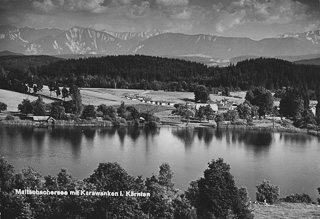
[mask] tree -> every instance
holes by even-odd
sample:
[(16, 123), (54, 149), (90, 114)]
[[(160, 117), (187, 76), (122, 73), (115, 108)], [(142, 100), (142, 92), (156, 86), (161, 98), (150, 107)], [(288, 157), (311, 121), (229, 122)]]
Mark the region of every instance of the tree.
[(51, 116), (55, 119), (61, 120), (65, 118), (65, 109), (61, 104), (60, 102), (54, 102), (51, 104), (51, 108), (50, 115)]
[(188, 109), (185, 109), (181, 114), (181, 116), (187, 120), (187, 126), (189, 123), (190, 118), (194, 116), (195, 114), (192, 110)]
[(234, 179), (230, 172), (230, 167), (228, 164), (224, 163), (222, 157), (217, 160), (213, 160), (208, 164), (208, 168), (204, 172), (204, 176), (191, 185), (193, 186), (186, 191), (186, 197), (193, 203), (197, 210), (197, 214), (199, 218), (226, 218), (230, 216), (230, 215), (234, 215), (239, 218), (253, 218), (253, 216), (246, 205), (244, 203), (243, 199), (242, 190), (239, 190), (235, 185)]
[(51, 96), (51, 94), (54, 90), (55, 92), (55, 82), (52, 80), (51, 79), (48, 83), (48, 87), (50, 94), (50, 98)]
[(245, 102), (238, 105), (237, 108), (238, 113), (240, 118), (243, 119), (247, 119), (252, 118), (251, 104), (247, 101), (245, 101)]
[(116, 116), (116, 109), (115, 111), (114, 107), (110, 106), (108, 107), (104, 104), (102, 104), (98, 106), (97, 111), (102, 112), (104, 117), (106, 118), (107, 117), (111, 118), (109, 119), (114, 119)]
[(66, 99), (69, 95), (69, 92), (67, 88), (65, 87), (63, 87), (62, 90), (62, 97), (65, 101), (65, 97)]
[(295, 89), (289, 88), (288, 88), (282, 98), (280, 102), (280, 113), (285, 117), (292, 117), (295, 119), (299, 119), (304, 108), (304, 102), (302, 97), (299, 91)]
[(0, 185), (1, 191), (10, 191), (12, 186), (11, 180), (14, 174), (14, 167), (7, 161), (2, 157), (0, 157)]
[(260, 117), (272, 112), (273, 104), (274, 100), (272, 95), (269, 91), (264, 88), (255, 88), (247, 92), (245, 99), (251, 103), (249, 104), (255, 105), (259, 107), (258, 112)]
[(121, 102), (121, 104), (117, 109), (118, 116), (123, 117), (125, 112), (126, 112), (126, 110), (125, 103), (123, 102)]
[(204, 120), (205, 115), (205, 107), (204, 106), (200, 106), (198, 110), (197, 110), (195, 115), (198, 119), (199, 117), (200, 123), (203, 118)]
[(209, 95), (209, 91), (208, 93), (207, 88), (203, 85), (199, 85), (201, 86), (197, 86), (194, 92), (195, 97), (195, 101), (197, 102), (199, 101), (203, 103), (208, 102), (206, 101), (210, 100)]
[(55, 86), (55, 89), (57, 97), (61, 95), (61, 91), (59, 87), (60, 86)]
[(256, 185), (257, 190), (256, 195), (256, 200), (261, 202), (265, 202), (265, 201), (270, 204), (274, 204), (278, 199), (280, 194), (280, 190), (278, 186), (274, 185), (273, 186), (269, 180), (263, 180), (262, 183), (257, 186)]
[(158, 179), (159, 180), (159, 184), (168, 187), (173, 188), (174, 186), (174, 184), (172, 182), (173, 172), (172, 172), (169, 164), (167, 163), (163, 163), (160, 167)]
[(46, 115), (45, 104), (43, 101), (43, 98), (40, 96), (39, 95), (37, 100), (32, 102), (33, 106), (33, 114), (36, 116), (42, 116)]
[(137, 109), (133, 106), (127, 106), (126, 108), (126, 112), (129, 112), (129, 116), (128, 114), (125, 118), (127, 120), (136, 120), (140, 118), (140, 114)]
[(297, 119), (294, 123), (295, 126), (301, 128), (307, 128), (308, 125), (315, 125), (317, 124), (316, 119), (316, 118), (312, 112), (308, 109), (304, 109), (302, 113), (301, 112), (301, 117)]
[(72, 86), (69, 91), (71, 95), (73, 108), (72, 112), (77, 116), (79, 116), (81, 114), (83, 106), (82, 105), (82, 99), (80, 91), (78, 87), (76, 86)]
[(22, 113), (26, 115), (33, 112), (33, 106), (29, 99), (23, 99), (22, 104), (21, 102), (18, 106), (18, 110)]
[(81, 117), (85, 119), (90, 118), (96, 118), (96, 114), (95, 107), (92, 105), (89, 105), (85, 106), (83, 111)]
[(223, 114), (224, 119), (227, 121), (231, 121), (233, 122), (239, 119), (239, 115), (237, 110), (228, 110), (227, 112)]
[(219, 129), (219, 126), (220, 122), (224, 121), (224, 119), (223, 115), (219, 114), (217, 115), (216, 115), (214, 119), (217, 124), (217, 129)]
[(208, 104), (209, 105), (205, 106), (204, 110), (204, 114), (207, 120), (210, 121), (208, 120), (213, 119), (214, 113), (214, 112), (210, 105)]
[(4, 103), (0, 102), (0, 112), (1, 112), (7, 109), (7, 105)]

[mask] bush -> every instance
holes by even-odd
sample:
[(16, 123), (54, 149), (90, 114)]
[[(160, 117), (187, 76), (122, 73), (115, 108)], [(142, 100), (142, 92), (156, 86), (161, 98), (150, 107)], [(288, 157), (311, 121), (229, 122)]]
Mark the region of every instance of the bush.
[(5, 119), (6, 120), (14, 120), (15, 119), (14, 116), (10, 115), (7, 115)]
[(4, 103), (0, 102), (0, 112), (5, 111), (7, 109), (7, 105)]
[(294, 194), (287, 196), (284, 198), (279, 199), (284, 202), (297, 203), (312, 203), (312, 200), (309, 195), (305, 194)]
[(264, 202), (265, 201), (270, 204), (273, 204), (277, 202), (280, 194), (280, 189), (278, 186), (274, 185), (273, 186), (269, 180), (263, 180), (261, 184), (257, 186), (256, 187), (258, 191), (256, 193), (256, 200), (260, 202)]

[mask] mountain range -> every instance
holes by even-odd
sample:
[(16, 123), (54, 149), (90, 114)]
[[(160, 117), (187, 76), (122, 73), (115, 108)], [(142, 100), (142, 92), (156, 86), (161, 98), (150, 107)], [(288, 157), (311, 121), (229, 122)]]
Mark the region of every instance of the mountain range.
[(132, 33), (128, 32), (121, 33), (105, 31), (98, 31), (90, 28), (86, 28), (75, 26), (68, 30), (52, 29), (39, 29), (28, 27), (24, 27), (20, 28), (9, 25), (0, 26), (0, 51), (6, 50), (11, 52), (29, 55), (52, 55), (63, 56), (72, 54), (75, 55), (107, 55), (138, 54), (156, 56), (177, 57), (193, 61), (205, 62), (209, 65), (233, 63), (236, 60), (240, 60), (244, 57), (280, 57), (311, 56), (314, 58), (320, 58), (320, 30), (312, 31), (301, 33), (289, 33), (256, 41), (248, 38), (232, 37), (225, 37), (201, 34), (195, 35), (190, 35), (178, 33), (165, 32), (158, 30)]

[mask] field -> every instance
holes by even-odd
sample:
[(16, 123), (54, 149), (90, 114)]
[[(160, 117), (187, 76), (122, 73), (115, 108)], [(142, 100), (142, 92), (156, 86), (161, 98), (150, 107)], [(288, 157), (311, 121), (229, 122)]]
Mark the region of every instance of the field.
[[(143, 96), (148, 97), (155, 101), (165, 101), (177, 103), (181, 103), (190, 102), (194, 101), (194, 92), (172, 92), (158, 91), (144, 90), (122, 89), (95, 88), (81, 88), (82, 101), (84, 104), (101, 105), (99, 104), (114, 105), (119, 105), (122, 101), (128, 104), (132, 104), (141, 103), (138, 101), (130, 100), (123, 98), (124, 94), (135, 95), (135, 94)], [(242, 98), (227, 97), (210, 94), (210, 98), (214, 101), (221, 100), (225, 98), (231, 101), (234, 101), (239, 104), (243, 102), (246, 92), (231, 92), (231, 96), (238, 96)], [(50, 96), (49, 88), (45, 85), (41, 94), (43, 95)], [(54, 93), (52, 93), (51, 96), (56, 97)]]
[(320, 205), (294, 203), (283, 203), (285, 202), (275, 205), (262, 205), (254, 204), (253, 206), (254, 212), (253, 210), (254, 218), (257, 219), (283, 219), (287, 218), (294, 219), (313, 219), (320, 218)]
[[(123, 102), (127, 105), (136, 105), (141, 112), (148, 111), (155, 113), (155, 115), (160, 117), (164, 117), (168, 116), (171, 112), (173, 108), (172, 106), (161, 106), (149, 104), (139, 102), (141, 101), (124, 98), (124, 95), (129, 95), (133, 96), (135, 94), (150, 98), (154, 101), (165, 101), (175, 103), (179, 103), (194, 102), (194, 92), (169, 92), (159, 91), (141, 90), (119, 89), (93, 88), (82, 88), (80, 92), (82, 96), (82, 103), (87, 105), (90, 104), (96, 106), (103, 104), (114, 106), (119, 106)], [(37, 99), (37, 97), (32, 95), (24, 94), (6, 90), (0, 89), (0, 102), (3, 102), (7, 104), (7, 111), (17, 111), (18, 106), (22, 101), (22, 100), (27, 98), (32, 101)], [(238, 98), (232, 97), (227, 97), (210, 94), (211, 100), (216, 101), (221, 100), (225, 98), (238, 104), (242, 103), (244, 100), (245, 92), (240, 92), (236, 93), (231, 93), (232, 96), (238, 96)], [(53, 92), (50, 94), (48, 87), (44, 86), (43, 90), (39, 94), (43, 95), (45, 103), (49, 103), (57, 99), (61, 99), (61, 95), (57, 98), (55, 93)], [(70, 97), (66, 99), (66, 100), (70, 100)]]
[[(0, 102), (7, 104), (7, 111), (18, 111), (17, 107), (23, 100), (24, 99), (28, 98), (31, 101), (33, 101), (37, 99), (37, 96), (34, 96), (26, 94), (19, 93), (17, 92), (0, 89)], [(53, 101), (47, 98), (43, 98), (43, 99), (45, 103), (49, 103)]]

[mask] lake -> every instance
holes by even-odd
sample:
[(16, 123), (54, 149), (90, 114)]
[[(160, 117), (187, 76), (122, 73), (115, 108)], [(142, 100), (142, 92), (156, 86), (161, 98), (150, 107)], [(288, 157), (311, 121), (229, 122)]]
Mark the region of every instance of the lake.
[(256, 186), (264, 179), (268, 179), (274, 184), (280, 187), (281, 197), (294, 193), (305, 193), (310, 195), (315, 202), (319, 196), (316, 189), (320, 186), (320, 138), (303, 134), (259, 132), (238, 130), (218, 130), (207, 128), (181, 128), (169, 127), (156, 129), (114, 128), (41, 128), (0, 126), (0, 154), (14, 165), (17, 172), (27, 165), (33, 167), (44, 176), (50, 174), (55, 175), (64, 167), (75, 177), (81, 179), (89, 177), (101, 162), (117, 162), (130, 174), (136, 176), (141, 175), (145, 178), (158, 173), (160, 165), (164, 162), (169, 163), (174, 174), (173, 180), (176, 187), (182, 190), (186, 190), (190, 182), (201, 177), (209, 162), (220, 157), (231, 166), (231, 172), (235, 179), (237, 186), (246, 186), (252, 199), (255, 199)]

